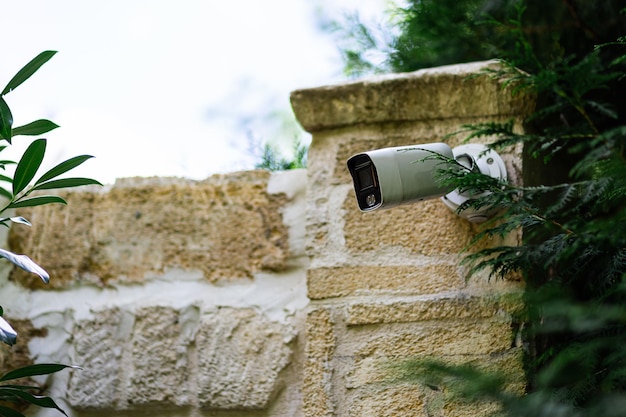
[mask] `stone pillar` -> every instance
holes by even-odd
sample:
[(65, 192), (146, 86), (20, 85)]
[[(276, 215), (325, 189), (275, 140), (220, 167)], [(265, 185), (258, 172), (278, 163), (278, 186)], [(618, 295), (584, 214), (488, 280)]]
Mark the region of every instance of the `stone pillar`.
[[(463, 142), (463, 135), (449, 135), (461, 129), (463, 124), (497, 120), (519, 119), (534, 106), (532, 99), (513, 95), (481, 70), (498, 65), (491, 61), (427, 69), (407, 74), (382, 76), (344, 84), (293, 91), (291, 101), (297, 119), (314, 137), (309, 151), (306, 219), (307, 237), (306, 249), (311, 261), (307, 276), (308, 295), (311, 300), (307, 321), (303, 393), (303, 409), (306, 416), (393, 416), (462, 415), (481, 415), (483, 411), (449, 405), (442, 394), (427, 387), (398, 381), (394, 365), (410, 359), (433, 358), (456, 363), (468, 361), (496, 366), (519, 375), (520, 387), (524, 384), (520, 349), (514, 345), (510, 297), (506, 296), (520, 291), (520, 282), (489, 280), (486, 274), (466, 279), (466, 270), (460, 263), (464, 250), (479, 228), (456, 216), (437, 199), (383, 211), (360, 213), (356, 203), (346, 161), (353, 154), (377, 148), (444, 141), (453, 147)], [(517, 181), (521, 171), (521, 151), (504, 156), (510, 180)]]

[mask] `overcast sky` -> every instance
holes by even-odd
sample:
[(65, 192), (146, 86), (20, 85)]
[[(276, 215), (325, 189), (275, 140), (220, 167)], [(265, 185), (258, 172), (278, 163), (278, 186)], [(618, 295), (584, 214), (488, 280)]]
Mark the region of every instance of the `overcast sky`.
[[(374, 19), (384, 10), (385, 0), (244, 0), (227, 2), (214, 0), (108, 0), (104, 2), (77, 0), (23, 0), (8, 2), (3, 9), (3, 58), (0, 70), (0, 84), (4, 85), (17, 70), (43, 50), (58, 50), (58, 54), (27, 82), (6, 97), (18, 126), (39, 118), (49, 118), (62, 127), (48, 134), (48, 166), (80, 153), (96, 156), (81, 168), (80, 173), (111, 184), (118, 177), (137, 176), (183, 176), (200, 180), (214, 173), (250, 168), (254, 161), (248, 150), (250, 136), (258, 140), (270, 139), (275, 132), (262, 123), (263, 116), (275, 110), (289, 111), (289, 91), (343, 81), (341, 59), (332, 38), (319, 30), (315, 17), (317, 7), (334, 17), (355, 10)], [(27, 138), (17, 138), (14, 153), (19, 151), (18, 139), (25, 144)], [(242, 120), (249, 130), (242, 129)]]

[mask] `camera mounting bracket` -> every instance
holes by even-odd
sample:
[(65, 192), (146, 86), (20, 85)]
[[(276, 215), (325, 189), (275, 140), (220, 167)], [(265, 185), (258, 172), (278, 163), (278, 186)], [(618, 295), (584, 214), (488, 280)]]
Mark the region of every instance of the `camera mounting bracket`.
[[(467, 144), (458, 146), (452, 149), (453, 155), (456, 161), (460, 164), (471, 170), (476, 170), (485, 175), (506, 181), (507, 177), (507, 172), (504, 162), (498, 153), (484, 145), (480, 144)], [(453, 212), (473, 223), (481, 223), (489, 219), (494, 213), (494, 209), (490, 207), (486, 207), (478, 209), (468, 208), (460, 212), (457, 210), (461, 205), (470, 199), (480, 197), (486, 195), (488, 191), (478, 194), (473, 194), (468, 191), (461, 191), (457, 189), (441, 197), (442, 202)]]

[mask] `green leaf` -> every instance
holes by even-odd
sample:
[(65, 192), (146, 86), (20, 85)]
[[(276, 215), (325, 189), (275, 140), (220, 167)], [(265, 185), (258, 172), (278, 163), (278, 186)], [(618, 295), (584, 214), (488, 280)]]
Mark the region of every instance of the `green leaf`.
[(81, 369), (76, 366), (59, 364), (49, 363), (45, 364), (38, 364), (30, 365), (15, 369), (10, 371), (3, 375), (0, 379), (1, 382), (17, 379), (41, 375), (45, 375), (55, 373), (67, 368), (76, 369)]
[(19, 200), (8, 205), (7, 209), (12, 208), (18, 208), (31, 207), (48, 204), (54, 203), (67, 204), (67, 202), (62, 198), (58, 196), (48, 195), (44, 196), (38, 196)]
[(12, 127), (13, 119), (11, 111), (3, 97), (0, 97), (0, 136), (4, 139), (11, 143), (11, 139)]
[(69, 159), (57, 165), (45, 173), (36, 181), (35, 185), (45, 182), (66, 172), (80, 165), (87, 160), (94, 157), (90, 155), (81, 155)]
[(17, 411), (11, 408), (4, 406), (0, 406), (0, 416), (7, 417), (24, 417), (24, 415)]
[(67, 416), (64, 410), (63, 410), (56, 404), (52, 398), (43, 396), (37, 396), (21, 390), (13, 388), (0, 387), (0, 395), (4, 395), (17, 398), (25, 401), (29, 403), (40, 407), (57, 409), (65, 415)]
[(34, 136), (43, 134), (55, 129), (59, 127), (59, 126), (49, 120), (43, 119), (39, 119), (28, 124), (14, 128), (13, 128), (12, 132), (12, 136), (24, 135), (29, 136)]
[(9, 200), (11, 200), (13, 198), (13, 194), (4, 188), (2, 187), (0, 187), (0, 196), (7, 198)]
[(24, 189), (34, 177), (42, 162), (45, 153), (46, 145), (46, 139), (39, 139), (32, 142), (29, 147), (25, 151), (16, 168), (13, 181), (13, 194), (16, 195)]
[(87, 185), (103, 185), (96, 180), (88, 178), (83, 178), (77, 177), (75, 178), (68, 178), (48, 181), (37, 185), (32, 190), (42, 190), (57, 189), (75, 187)]
[(2, 91), (1, 95), (5, 95), (12, 91), (29, 78), (44, 64), (56, 54), (56, 51), (44, 51), (34, 58), (21, 69), (18, 72), (9, 82)]

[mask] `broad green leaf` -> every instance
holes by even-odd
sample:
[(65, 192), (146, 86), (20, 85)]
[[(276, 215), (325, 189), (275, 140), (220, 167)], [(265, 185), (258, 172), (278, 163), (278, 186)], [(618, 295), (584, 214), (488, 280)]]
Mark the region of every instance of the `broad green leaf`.
[(57, 165), (45, 173), (36, 181), (35, 185), (45, 182), (62, 174), (80, 165), (87, 160), (94, 157), (90, 155), (81, 155), (69, 159)]
[(48, 181), (37, 185), (33, 187), (33, 190), (40, 190), (57, 189), (75, 187), (87, 185), (102, 185), (101, 183), (93, 179), (87, 178), (81, 178), (77, 177), (75, 178), (68, 178)]
[(13, 181), (13, 194), (16, 195), (24, 189), (34, 177), (42, 162), (45, 153), (46, 145), (46, 139), (37, 139), (31, 143), (22, 156), (15, 170)]
[(52, 398), (44, 396), (40, 396), (34, 395), (19, 389), (12, 388), (0, 387), (0, 394), (14, 397), (25, 401), (29, 403), (40, 407), (57, 409), (65, 415), (67, 416), (64, 410), (63, 410), (56, 404)]
[(40, 277), (44, 283), (49, 284), (49, 274), (42, 268), (26, 255), (19, 255), (3, 249), (0, 249), (0, 256), (8, 260), (17, 266), (28, 272), (34, 273)]
[(0, 341), (10, 346), (14, 345), (16, 343), (17, 333), (12, 327), (4, 318), (0, 317)]
[(25, 125), (13, 128), (12, 132), (12, 136), (24, 135), (29, 136), (34, 136), (43, 134), (53, 130), (59, 127), (59, 126), (49, 120), (44, 119), (40, 119)]
[(0, 379), (1, 382), (17, 379), (41, 375), (45, 375), (55, 373), (67, 368), (76, 369), (80, 369), (80, 367), (69, 365), (58, 364), (50, 363), (45, 364), (38, 364), (30, 365), (15, 369), (10, 371), (3, 375)]
[(18, 72), (9, 82), (2, 91), (1, 95), (5, 95), (12, 91), (29, 78), (44, 64), (56, 54), (56, 51), (44, 51), (34, 58), (22, 68)]
[(7, 417), (23, 417), (25, 416), (21, 413), (11, 408), (4, 406), (0, 405), (0, 416)]
[(8, 205), (6, 209), (13, 208), (18, 208), (31, 207), (48, 204), (57, 203), (64, 204), (68, 203), (62, 198), (58, 196), (50, 195), (46, 195), (44, 196), (38, 196), (29, 198), (21, 199)]
[(11, 143), (11, 138), (13, 119), (11, 111), (3, 97), (0, 97), (0, 136), (8, 142)]

